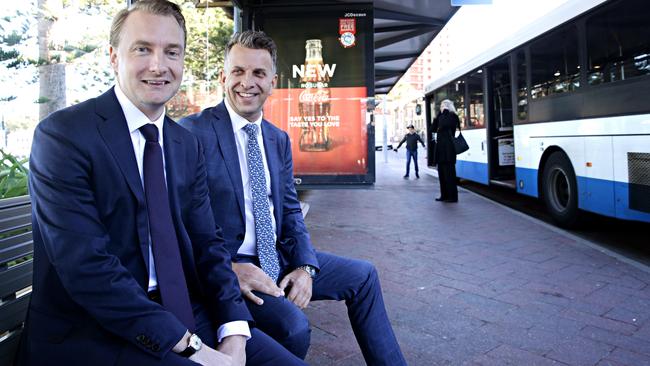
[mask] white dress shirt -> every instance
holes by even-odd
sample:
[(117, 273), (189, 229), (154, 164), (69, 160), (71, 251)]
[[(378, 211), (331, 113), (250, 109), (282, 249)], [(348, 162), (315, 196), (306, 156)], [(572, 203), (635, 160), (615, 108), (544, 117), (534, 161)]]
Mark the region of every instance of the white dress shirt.
[(243, 129), (248, 123), (253, 123), (258, 126), (257, 133), (257, 139), (261, 152), (265, 174), (266, 188), (268, 198), (275, 243), (276, 237), (276, 224), (274, 216), (274, 206), (271, 197), (271, 188), (270, 175), (265, 150), (261, 127), (262, 115), (256, 121), (251, 122), (234, 112), (227, 99), (223, 100), (231, 120), (236, 144), (244, 194), (245, 214), (245, 236), (242, 244), (238, 250), (239, 254), (258, 256), (257, 255), (255, 224), (249, 174), (247, 160), (248, 140), (249, 138), (247, 132)]
[[(159, 134), (159, 143), (164, 152), (163, 140), (165, 111), (154, 121), (150, 121), (148, 117), (133, 104), (124, 93), (117, 83), (114, 89), (116, 96), (125, 116), (127, 123), (142, 184), (144, 190), (143, 166), (144, 152), (146, 139), (138, 129), (148, 123), (153, 123), (158, 128)], [(250, 330), (247, 321), (233, 321), (221, 325), (218, 330), (218, 343), (225, 337), (232, 335), (243, 335), (250, 339)], [(149, 236), (149, 274), (148, 291), (156, 290), (158, 286), (154, 259), (151, 244), (151, 239)], [(163, 152), (163, 170), (166, 178), (165, 157)]]

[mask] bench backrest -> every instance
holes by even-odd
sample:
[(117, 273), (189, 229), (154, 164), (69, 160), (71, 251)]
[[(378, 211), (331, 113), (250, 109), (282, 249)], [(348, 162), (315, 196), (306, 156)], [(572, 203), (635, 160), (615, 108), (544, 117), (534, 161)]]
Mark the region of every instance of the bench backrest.
[(33, 260), (33, 248), (31, 214), (31, 207), (29, 196), (24, 196), (0, 200), (0, 365), (11, 365), (16, 351), (24, 323), (31, 292)]

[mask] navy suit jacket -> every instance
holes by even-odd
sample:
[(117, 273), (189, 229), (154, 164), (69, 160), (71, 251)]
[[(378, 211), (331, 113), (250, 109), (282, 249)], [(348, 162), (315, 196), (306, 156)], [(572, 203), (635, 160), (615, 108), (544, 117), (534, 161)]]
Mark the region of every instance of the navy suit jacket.
[[(33, 289), (21, 354), (24, 364), (39, 364), (48, 359), (50, 364), (77, 364), (73, 360), (95, 365), (114, 365), (122, 347), (129, 345), (158, 358), (164, 357), (187, 330), (173, 314), (147, 297), (149, 230), (145, 196), (126, 120), (113, 89), (98, 97), (54, 113), (41, 122), (35, 131), (30, 162), (30, 187), (32, 200), (34, 243), (34, 272)], [(203, 154), (196, 138), (168, 118), (164, 120), (164, 148), (169, 199), (191, 301), (204, 304), (212, 321), (217, 325), (236, 320), (252, 320), (240, 294), (237, 279), (231, 269), (231, 259), (223, 244), (220, 229), (215, 225), (209, 203)], [(91, 361), (83, 358), (92, 354)]]
[[(208, 108), (199, 113), (184, 118), (178, 123), (193, 133), (199, 140), (203, 147), (206, 158), (209, 191), (215, 221), (223, 230), (226, 246), (233, 258), (243, 241), (245, 233), (245, 212), (243, 187), (235, 139), (231, 121), (224, 102), (215, 107)], [(283, 271), (290, 271), (298, 266), (308, 264), (318, 268), (318, 263), (308, 232), (304, 223), (301, 208), (294, 185), (292, 156), (290, 140), (287, 134), (264, 119), (261, 126), (264, 145), (271, 181), (271, 196), (274, 207), (274, 216), (276, 224), (277, 246)]]

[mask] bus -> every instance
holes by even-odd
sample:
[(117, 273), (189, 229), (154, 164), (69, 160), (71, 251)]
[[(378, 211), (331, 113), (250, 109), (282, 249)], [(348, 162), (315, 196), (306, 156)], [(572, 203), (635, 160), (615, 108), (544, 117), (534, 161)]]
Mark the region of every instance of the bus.
[[(457, 156), (457, 177), (485, 184), (510, 187), (519, 193), (541, 199), (552, 217), (560, 226), (573, 227), (586, 211), (620, 219), (650, 222), (650, 20), (650, 8), (646, 0), (571, 0), (502, 42), (428, 85), (425, 92), (428, 137), (432, 138), (431, 124), (442, 100), (449, 99), (454, 102), (462, 124), (463, 134), (471, 149)], [(432, 165), (432, 150), (427, 158)]]

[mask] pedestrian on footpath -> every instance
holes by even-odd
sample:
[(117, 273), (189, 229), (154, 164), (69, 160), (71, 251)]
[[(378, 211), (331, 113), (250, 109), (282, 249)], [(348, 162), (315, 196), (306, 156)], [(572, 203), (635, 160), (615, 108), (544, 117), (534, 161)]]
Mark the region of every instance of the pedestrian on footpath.
[(453, 142), (455, 130), (460, 128), (460, 121), (457, 115), (452, 101), (446, 99), (441, 102), (440, 107), (441, 111), (434, 120), (432, 128), (436, 133), (435, 155), (438, 168), (441, 195), (434, 200), (445, 202), (458, 202), (458, 190), (457, 190), (455, 165), (456, 161), (456, 154)]
[(406, 173), (404, 176), (405, 179), (409, 178), (410, 174), (410, 164), (411, 158), (413, 158), (416, 178), (419, 179), (419, 170), (417, 156), (417, 146), (418, 140), (424, 148), (425, 145), (420, 135), (416, 133), (413, 125), (412, 124), (407, 127), (408, 132), (403, 138), (395, 149), (396, 153), (400, 146), (406, 142)]

